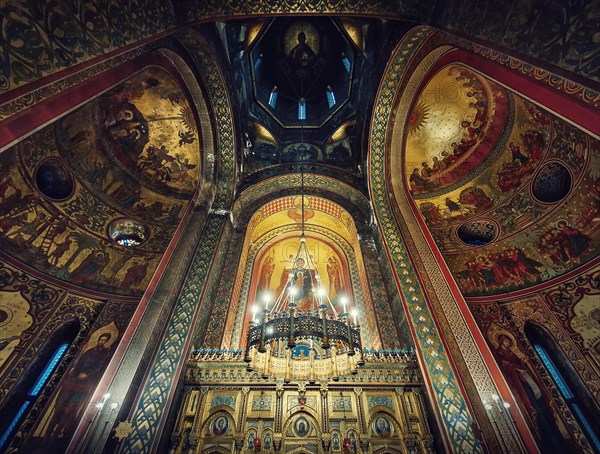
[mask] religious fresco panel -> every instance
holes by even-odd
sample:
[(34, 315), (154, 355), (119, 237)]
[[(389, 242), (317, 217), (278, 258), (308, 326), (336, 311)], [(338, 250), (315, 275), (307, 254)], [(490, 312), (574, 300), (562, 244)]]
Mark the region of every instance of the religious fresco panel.
[(589, 446), (571, 412), (559, 393), (549, 373), (537, 356), (529, 339), (525, 334), (526, 325), (532, 323), (542, 326), (570, 363), (561, 367), (572, 367), (588, 389), (593, 399), (600, 400), (600, 331), (598, 302), (600, 298), (599, 272), (600, 266), (595, 267), (579, 276), (529, 296), (510, 301), (469, 303), (471, 310), (506, 378), (509, 386), (541, 446), (550, 449), (572, 443), (585, 447)]
[(146, 287), (194, 192), (200, 175), (199, 137), (193, 112), (187, 99), (176, 81), (161, 68), (149, 67), (115, 88), (4, 152), (0, 167), (0, 241), (3, 251), (45, 273), (71, 283), (96, 290), (119, 294), (140, 295)]
[(131, 319), (136, 305), (129, 303), (107, 302), (77, 355), (71, 362), (47, 404), (37, 419), (34, 427), (22, 448), (33, 452), (42, 449), (58, 452), (64, 451), (80, 420), (98, 383), (112, 356), (126, 327)]
[(142, 2), (135, 0), (124, 2), (117, 0), (102, 2), (92, 1), (73, 4), (59, 3), (18, 2), (10, 0), (2, 3), (0, 13), (6, 20), (3, 36), (6, 44), (2, 69), (0, 73), (0, 92), (5, 92), (91, 58), (100, 56), (110, 51), (158, 33), (173, 26), (175, 22), (174, 12), (170, 3), (153, 0)]
[[(35, 382), (36, 376), (31, 376), (31, 368), (40, 362), (48, 362), (49, 346), (57, 345), (66, 340), (64, 328), (76, 325), (78, 330), (70, 340), (68, 350), (54, 372), (54, 377), (61, 377), (65, 380), (79, 380), (79, 385), (71, 389), (71, 402), (77, 404), (63, 408), (60, 419), (74, 423), (64, 415), (80, 415), (111, 356), (112, 350), (102, 351), (103, 355), (85, 354), (93, 342), (97, 352), (107, 342), (114, 348), (118, 342), (119, 334), (127, 326), (136, 307), (135, 303), (108, 302), (75, 294), (56, 283), (43, 280), (0, 259), (0, 401), (13, 403), (23, 396), (15, 393), (15, 387), (22, 387), (22, 380)], [(50, 403), (49, 397), (57, 388), (58, 379), (51, 379), (45, 387), (44, 391), (30, 408), (6, 452), (17, 452), (22, 449), (24, 440), (33, 433), (32, 427), (43, 422), (47, 424), (49, 420), (45, 414), (44, 406)], [(37, 449), (48, 448), (47, 439)], [(85, 367), (78, 369), (79, 362)], [(76, 358), (87, 356), (85, 360)], [(26, 452), (35, 452), (27, 448)]]
[[(55, 309), (64, 299), (67, 291), (59, 287), (36, 279), (24, 272), (0, 260), (0, 384), (6, 376), (17, 357), (35, 337), (41, 326), (52, 314)], [(0, 395), (4, 397), (7, 387), (2, 386), (3, 390)]]
[[(444, 68), (427, 83), (412, 111), (407, 135), (404, 168), (415, 203), (465, 296), (480, 296), (514, 291), (557, 277), (596, 257), (599, 251), (600, 231), (600, 175), (597, 170), (600, 163), (600, 142), (571, 125), (515, 94), (504, 91), (489, 98), (490, 81), (456, 64)], [(503, 132), (497, 135), (494, 131), (500, 99), (507, 99), (508, 114), (497, 125)], [(445, 180), (446, 175), (461, 175), (460, 168), (468, 166), (470, 177)], [(426, 104), (437, 97), (443, 100), (442, 106), (434, 108)], [(475, 156), (482, 151), (482, 158), (470, 165), (470, 154)]]

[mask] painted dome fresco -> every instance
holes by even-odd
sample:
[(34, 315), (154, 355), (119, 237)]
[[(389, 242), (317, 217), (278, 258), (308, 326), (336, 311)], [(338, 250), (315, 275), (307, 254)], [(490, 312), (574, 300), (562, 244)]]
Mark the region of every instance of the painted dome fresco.
[(198, 184), (201, 167), (200, 139), (191, 105), (175, 76), (159, 66), (148, 66), (110, 90), (4, 152), (0, 167), (5, 187), (0, 226), (2, 250), (16, 259), (31, 264), (39, 270), (47, 270), (51, 277), (100, 292), (141, 295), (185, 212)]
[(570, 271), (594, 257), (594, 245), (599, 240), (597, 199), (599, 142), (549, 112), (462, 65), (455, 64), (444, 67), (426, 82), (410, 112), (406, 129), (403, 170), (407, 187), (423, 219), (464, 295), (474, 297), (514, 292), (546, 281)]

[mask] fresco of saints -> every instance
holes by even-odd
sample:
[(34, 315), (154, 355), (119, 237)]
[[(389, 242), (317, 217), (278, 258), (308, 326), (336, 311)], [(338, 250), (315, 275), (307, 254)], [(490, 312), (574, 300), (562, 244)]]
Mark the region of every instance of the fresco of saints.
[(336, 296), (342, 292), (343, 288), (341, 276), (341, 268), (339, 260), (334, 256), (330, 256), (327, 260), (327, 266), (326, 266), (329, 279), (329, 298), (332, 300), (336, 298)]
[(57, 394), (55, 401), (54, 411), (48, 427), (50, 438), (55, 439), (52, 448), (57, 450), (61, 447), (55, 443), (68, 442), (72, 433), (75, 429), (82, 416), (86, 406), (87, 399), (93, 390), (110, 360), (112, 352), (109, 346), (113, 335), (108, 332), (104, 332), (96, 339), (96, 345), (84, 351), (81, 355), (65, 374)]
[(540, 440), (549, 452), (567, 452), (566, 445), (567, 431), (554, 408), (552, 398), (539, 378), (537, 373), (525, 355), (515, 347), (513, 339), (508, 335), (501, 333), (498, 337), (498, 346), (495, 352), (508, 383), (515, 396), (529, 417)]

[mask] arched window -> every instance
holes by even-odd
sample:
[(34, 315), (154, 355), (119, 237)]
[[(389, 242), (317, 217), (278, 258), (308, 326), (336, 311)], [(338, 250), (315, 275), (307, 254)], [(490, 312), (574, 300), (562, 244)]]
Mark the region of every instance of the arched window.
[(31, 409), (65, 356), (69, 347), (75, 338), (79, 330), (79, 323), (74, 321), (65, 325), (52, 336), (38, 356), (32, 363), (22, 378), (15, 386), (11, 396), (7, 401), (6, 406), (2, 408), (2, 417), (0, 423), (0, 452), (4, 451), (15, 435), (20, 425)]
[(600, 420), (600, 415), (594, 405), (594, 400), (587, 389), (562, 352), (544, 329), (533, 323), (528, 323), (525, 328), (525, 333), (539, 358), (553, 380), (565, 402), (579, 423), (591, 445), (600, 453), (600, 441), (599, 434), (593, 429), (592, 422)]

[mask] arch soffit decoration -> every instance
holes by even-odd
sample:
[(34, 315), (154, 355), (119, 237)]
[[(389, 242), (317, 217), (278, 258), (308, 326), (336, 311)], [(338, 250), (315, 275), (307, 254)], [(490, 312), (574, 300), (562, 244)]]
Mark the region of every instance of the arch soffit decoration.
[(215, 146), (213, 120), (210, 115), (207, 97), (206, 89), (200, 85), (199, 81), (194, 75), (188, 63), (177, 53), (170, 49), (164, 48), (160, 48), (156, 51), (169, 60), (176, 69), (181, 77), (184, 83), (183, 89), (188, 91), (188, 94), (193, 104), (199, 127), (201, 146), (201, 179), (199, 179), (197, 191), (201, 188), (203, 182), (212, 182), (214, 173), (215, 159)]
[[(391, 59), (380, 87), (379, 98), (375, 105), (369, 165), (370, 189), (377, 218), (384, 220), (380, 224), (396, 275), (399, 269), (407, 266), (407, 255), (402, 243), (398, 244), (396, 239), (400, 233), (400, 224), (404, 226), (416, 248), (423, 250), (430, 249), (415, 218), (414, 207), (410, 207), (407, 187), (395, 181), (387, 194), (381, 190), (381, 183), (390, 180), (390, 170), (400, 157), (388, 152), (405, 134), (410, 101), (404, 93), (414, 93), (422, 81), (427, 69), (452, 49), (449, 45), (457, 45), (474, 53), (469, 58), (470, 62), (479, 60), (489, 70), (494, 65), (500, 72), (516, 74), (522, 83), (531, 87), (545, 87), (545, 92), (560, 91), (568, 103), (579, 103), (579, 119), (586, 116), (581, 113), (594, 108), (600, 98), (595, 91), (564, 79), (539, 68), (471, 42), (440, 31), (425, 36), (429, 27), (415, 27), (397, 48)], [(510, 395), (505, 383), (494, 363), (484, 339), (479, 335), (472, 341), (469, 332), (458, 306), (464, 306), (464, 301), (451, 277), (440, 269), (433, 254), (420, 254), (420, 259), (428, 271), (430, 281), (438, 280), (440, 285), (434, 285), (437, 298), (452, 329), (450, 336), (461, 351), (473, 350), (480, 353), (469, 356), (461, 370), (468, 370), (478, 392), (469, 391), (474, 403), (490, 397), (494, 384), (482, 358), (482, 354), (492, 368), (498, 389)], [(517, 421), (527, 447), (533, 449), (534, 443), (522, 421)], [(419, 297), (401, 289), (402, 293), (415, 301), (424, 296), (419, 288)], [(418, 328), (419, 322), (410, 314), (419, 339)], [(483, 412), (479, 405), (475, 408), (482, 421)], [(400, 57), (397, 53), (404, 45), (407, 51)], [(418, 339), (425, 355), (428, 348)], [(539, 102), (545, 100), (536, 91)], [(450, 280), (450, 288), (443, 284)], [(416, 70), (419, 61), (422, 67)], [(475, 342), (477, 347), (468, 344)], [(405, 222), (412, 219), (416, 222)], [(553, 103), (558, 107), (554, 98)]]
[[(298, 172), (269, 178), (253, 185), (240, 194), (236, 200), (231, 211), (235, 225), (246, 225), (252, 216), (258, 209), (276, 196), (298, 194), (301, 183), (301, 176)], [(334, 178), (316, 174), (304, 174), (305, 195), (316, 195), (323, 198), (327, 198), (340, 205), (353, 217), (357, 230), (361, 228), (362, 221), (368, 222), (371, 218), (371, 208), (367, 197), (355, 188)]]
[[(468, 450), (474, 452), (481, 451), (471, 426), (473, 419), (469, 405), (465, 399), (463, 390), (456, 377), (449, 353), (444, 345), (400, 232), (400, 213), (388, 186), (389, 179), (390, 125), (398, 121), (398, 113), (394, 110), (403, 94), (408, 92), (405, 79), (412, 73), (415, 61), (437, 48), (435, 57), (429, 56), (430, 64), (451, 48), (435, 41), (435, 29), (419, 25), (409, 31), (395, 49), (382, 78), (374, 107), (370, 135), (368, 169), (369, 175), (369, 188), (376, 218), (401, 298), (412, 326), (412, 333), (419, 348), (420, 358), (428, 390), (436, 402), (435, 415), (440, 426), (446, 429), (442, 438), (447, 450), (452, 451)], [(427, 245), (420, 253), (425, 256), (429, 256)], [(448, 396), (452, 396), (450, 405), (438, 405), (448, 400)], [(456, 430), (459, 425), (463, 435), (459, 437)], [(492, 388), (485, 390), (491, 393)], [(404, 276), (401, 281), (398, 276)]]
[[(361, 323), (369, 328), (364, 340), (366, 344), (380, 349), (381, 344), (377, 324), (374, 317), (373, 306), (358, 239), (354, 225), (347, 229), (347, 235), (343, 235), (328, 228), (320, 226), (316, 226), (308, 223), (305, 230), (312, 233), (317, 238), (327, 238), (329, 245), (347, 260), (349, 275), (356, 303), (360, 310)], [(243, 334), (243, 321), (249, 296), (251, 281), (251, 275), (254, 269), (254, 264), (263, 248), (278, 236), (291, 237), (299, 232), (298, 225), (290, 220), (289, 225), (265, 231), (255, 238), (253, 232), (255, 225), (248, 227), (244, 240), (244, 245), (237, 269), (232, 300), (243, 302), (230, 311), (230, 315), (227, 326), (236, 326), (231, 341), (231, 345), (240, 345)], [(252, 217), (264, 205), (249, 213)], [(235, 322), (230, 318), (235, 317)]]
[(233, 112), (228, 91), (228, 87), (216, 57), (211, 52), (211, 47), (205, 38), (199, 31), (189, 27), (178, 31), (173, 36), (184, 48), (199, 73), (202, 84), (209, 96), (209, 108), (214, 116), (206, 116), (214, 125), (214, 135), (206, 138), (214, 141), (210, 149), (215, 150), (214, 154), (207, 153), (207, 160), (213, 160), (214, 165), (209, 167), (212, 172), (211, 181), (217, 181), (215, 200), (211, 207), (215, 209), (228, 209), (232, 206), (236, 177), (236, 149)]

